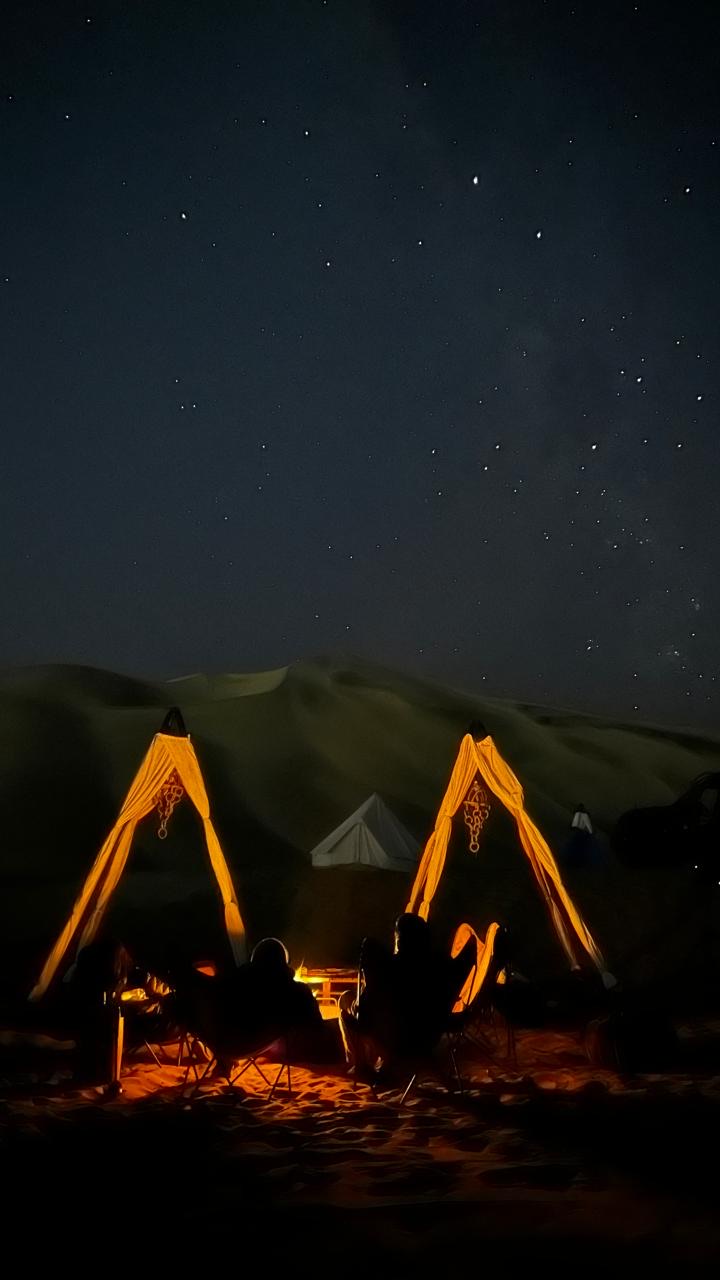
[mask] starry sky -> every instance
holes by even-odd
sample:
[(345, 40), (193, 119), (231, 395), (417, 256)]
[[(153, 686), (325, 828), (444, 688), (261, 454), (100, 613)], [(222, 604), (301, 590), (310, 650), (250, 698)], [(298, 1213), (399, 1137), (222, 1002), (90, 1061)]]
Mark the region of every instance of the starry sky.
[(150, 677), (261, 669), (316, 655), (351, 654), (476, 691), (648, 720), (718, 726), (720, 596), (717, 507), (720, 325), (720, 11), (715, 3), (529, 0), (194, 0), (111, 0), (96, 4), (5, 0), (0, 21), (0, 336), (1, 346), (0, 665), (74, 661)]

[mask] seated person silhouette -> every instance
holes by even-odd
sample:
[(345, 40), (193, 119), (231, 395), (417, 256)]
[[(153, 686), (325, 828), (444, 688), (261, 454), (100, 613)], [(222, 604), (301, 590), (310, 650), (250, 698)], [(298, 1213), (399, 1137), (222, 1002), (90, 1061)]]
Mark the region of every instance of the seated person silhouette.
[(452, 1008), (465, 981), (477, 961), (477, 941), (472, 937), (455, 958), (438, 953), (433, 946), (429, 925), (420, 917), (406, 912), (397, 919), (395, 927), (395, 947), (392, 953), (382, 944), (367, 937), (362, 944), (360, 960), (359, 997), (353, 1002), (352, 993), (346, 992), (340, 1002), (340, 1029), (350, 1070), (359, 1077), (369, 1078), (380, 1069), (390, 1073), (395, 1063), (429, 1054), (448, 1025)]
[(319, 1027), (323, 1023), (320, 1009), (310, 988), (295, 979), (295, 972), (290, 965), (287, 948), (278, 938), (268, 937), (258, 943), (251, 954), (249, 964), (238, 970), (235, 983), (239, 1008), (245, 1023), (260, 1028), (300, 1031)]
[(250, 961), (229, 975), (214, 977), (194, 970), (178, 976), (176, 983), (178, 998), (178, 1020), (197, 1036), (216, 1056), (221, 1073), (226, 1074), (232, 1061), (259, 1051), (289, 1033), (298, 1048), (322, 1033), (324, 1025), (319, 1007), (310, 989), (295, 979), (285, 945), (278, 938), (268, 937), (258, 943), (251, 954)]

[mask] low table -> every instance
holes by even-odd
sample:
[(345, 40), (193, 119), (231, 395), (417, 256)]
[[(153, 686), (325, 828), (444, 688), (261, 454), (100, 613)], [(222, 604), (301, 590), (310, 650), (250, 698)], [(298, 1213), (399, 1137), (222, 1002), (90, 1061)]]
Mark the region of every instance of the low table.
[(345, 990), (355, 991), (357, 987), (358, 969), (344, 968), (314, 968), (302, 966), (296, 976), (298, 980), (310, 986), (326, 1019), (338, 1017), (340, 997)]

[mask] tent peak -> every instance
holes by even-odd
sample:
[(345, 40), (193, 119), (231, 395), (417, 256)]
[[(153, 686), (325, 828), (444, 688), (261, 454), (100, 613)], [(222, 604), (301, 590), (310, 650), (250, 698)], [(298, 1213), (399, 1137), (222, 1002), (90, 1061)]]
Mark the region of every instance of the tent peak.
[(182, 713), (178, 707), (174, 706), (169, 709), (160, 729), (161, 733), (169, 736), (184, 737), (189, 737)]
[(320, 868), (343, 865), (360, 864), (407, 872), (417, 863), (418, 844), (378, 793), (372, 793), (361, 805), (311, 851), (312, 866)]

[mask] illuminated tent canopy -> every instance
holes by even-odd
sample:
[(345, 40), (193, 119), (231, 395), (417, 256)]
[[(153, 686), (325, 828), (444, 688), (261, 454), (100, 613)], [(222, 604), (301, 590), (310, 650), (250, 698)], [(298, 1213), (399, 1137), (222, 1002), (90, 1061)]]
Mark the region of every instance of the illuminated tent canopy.
[(419, 844), (377, 794), (373, 794), (351, 815), (313, 849), (311, 855), (313, 868), (327, 868), (341, 866), (366, 866), (409, 873), (417, 867)]
[(225, 924), (235, 963), (242, 964), (246, 954), (245, 931), (230, 873), (210, 817), (209, 803), (197, 757), (178, 710), (174, 708), (167, 716), (160, 733), (156, 734), (132, 784), (116, 821), (100, 850), (64, 927), (50, 953), (29, 999), (36, 1000), (44, 995), (69, 952), (74, 957), (95, 938), (111, 897), (123, 873), (137, 825), (153, 808), (160, 812), (160, 835), (166, 834), (166, 823), (175, 804), (186, 793), (202, 820), (207, 850), (223, 903)]
[(425, 847), (411, 892), (407, 910), (428, 918), (431, 903), (443, 873), (452, 827), (453, 818), (465, 801), (478, 775), (491, 793), (504, 805), (515, 821), (520, 841), (548, 908), (553, 926), (572, 967), (577, 969), (583, 952), (591, 959), (606, 980), (603, 958), (590, 932), (564, 886), (558, 867), (547, 843), (525, 809), (523, 791), (519, 781), (499, 753), (491, 737), (481, 728), (463, 737), (445, 795), (440, 806), (434, 829)]

